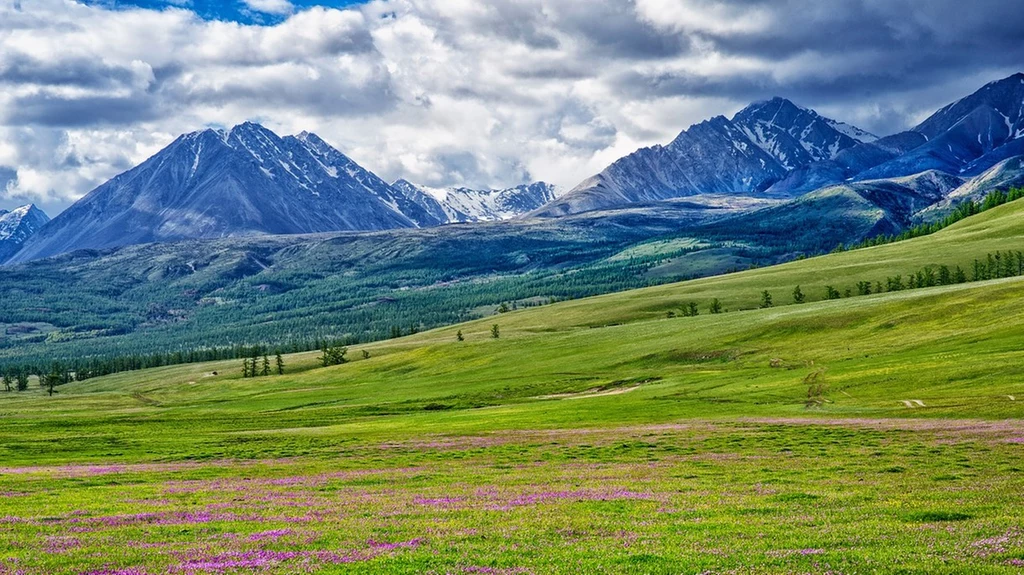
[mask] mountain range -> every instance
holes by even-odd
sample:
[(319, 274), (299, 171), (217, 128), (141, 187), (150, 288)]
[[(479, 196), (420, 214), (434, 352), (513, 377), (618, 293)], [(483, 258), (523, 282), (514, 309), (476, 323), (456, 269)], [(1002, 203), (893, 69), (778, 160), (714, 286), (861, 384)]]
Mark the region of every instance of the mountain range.
[[(0, 262), (19, 263), (81, 249), (108, 249), (134, 244), (256, 235), (388, 230), (513, 219), (559, 218), (573, 214), (624, 209), (683, 199), (698, 207), (707, 199), (718, 209), (725, 203), (739, 211), (759, 209), (786, 213), (785, 225), (798, 225), (799, 217), (821, 222), (821, 214), (871, 223), (851, 227), (861, 233), (890, 233), (949, 211), (956, 203), (1020, 181), (1024, 151), (1024, 73), (993, 82), (939, 110), (913, 129), (881, 138), (778, 97), (751, 104), (730, 118), (717, 116), (682, 131), (671, 143), (636, 150), (564, 194), (543, 181), (504, 189), (430, 188), (402, 180), (389, 184), (310, 132), (282, 138), (258, 124), (245, 123), (228, 130), (204, 130), (184, 135), (146, 161), (102, 185), (44, 226), (36, 219), (0, 252)], [(752, 199), (784, 201), (784, 206), (767, 206)]]
[(461, 187), (454, 187), (443, 189), (434, 189), (416, 185), (402, 179), (392, 184), (394, 188), (406, 195), (434, 217), (437, 224), (495, 221), (510, 219), (537, 209), (556, 199), (559, 191), (556, 186), (541, 181), (506, 189), (486, 190), (477, 190)]
[(721, 115), (690, 127), (668, 145), (640, 149), (608, 166), (605, 170), (588, 179), (551, 204), (532, 213), (539, 217), (553, 217), (641, 201), (648, 201), (715, 193), (790, 198), (847, 181), (864, 181), (903, 177), (934, 170), (961, 176), (975, 176), (1002, 161), (1024, 153), (1024, 73), (988, 84), (971, 95), (944, 107), (910, 131), (880, 138), (850, 125), (832, 120), (782, 98), (754, 103), (737, 113), (730, 121)]

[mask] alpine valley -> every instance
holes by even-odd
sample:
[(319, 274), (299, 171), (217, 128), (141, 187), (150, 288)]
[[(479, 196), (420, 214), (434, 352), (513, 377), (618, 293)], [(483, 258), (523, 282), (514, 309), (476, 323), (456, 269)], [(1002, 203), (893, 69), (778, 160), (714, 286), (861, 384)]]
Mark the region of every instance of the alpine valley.
[(0, 217), (0, 294), (0, 359), (34, 361), (52, 358), (166, 352), (198, 347), (212, 348), (328, 338), (369, 341), (493, 314), (500, 308), (514, 308), (774, 264), (940, 221), (963, 204), (1024, 183), (1024, 74), (1014, 74), (944, 107), (910, 131), (879, 137), (779, 97), (754, 103), (729, 118), (718, 116), (685, 129), (670, 144), (637, 150), (566, 192), (544, 182), (524, 183), (497, 190), (436, 189), (400, 179), (389, 184), (312, 133), (282, 137), (255, 123), (185, 134), (148, 160), (100, 186), (51, 220), (30, 205)]

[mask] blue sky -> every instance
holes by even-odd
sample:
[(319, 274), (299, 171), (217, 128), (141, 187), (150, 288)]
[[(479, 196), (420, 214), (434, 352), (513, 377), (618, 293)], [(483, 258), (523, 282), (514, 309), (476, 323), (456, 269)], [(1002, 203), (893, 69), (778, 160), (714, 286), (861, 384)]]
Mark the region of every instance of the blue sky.
[[(233, 21), (245, 24), (276, 24), (287, 18), (287, 13), (277, 14), (262, 12), (253, 8), (244, 0), (83, 0), (83, 3), (112, 9), (138, 7), (157, 10), (169, 7), (185, 8), (193, 11), (203, 18), (209, 20)], [(362, 3), (357, 0), (331, 0), (325, 1), (303, 0), (287, 0), (287, 3), (293, 6), (296, 11), (315, 6), (341, 8)]]

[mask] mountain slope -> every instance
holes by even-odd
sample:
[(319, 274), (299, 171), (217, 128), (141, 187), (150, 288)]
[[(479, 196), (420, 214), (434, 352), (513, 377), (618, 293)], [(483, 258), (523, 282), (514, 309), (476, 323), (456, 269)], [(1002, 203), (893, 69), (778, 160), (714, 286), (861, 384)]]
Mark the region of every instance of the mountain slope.
[(27, 240), (41, 229), (50, 219), (45, 213), (33, 204), (29, 204), (18, 208), (12, 211), (0, 210), (0, 265), (17, 252)]
[(670, 144), (641, 149), (615, 162), (603, 171), (583, 182), (564, 196), (531, 214), (538, 217), (552, 217), (636, 202), (647, 202), (703, 194), (759, 195), (793, 170), (819, 160), (830, 160), (842, 151), (876, 139), (866, 132), (824, 117), (780, 97), (754, 104), (737, 113), (731, 121), (721, 116), (697, 124), (684, 131)]
[(859, 174), (859, 180), (907, 175), (929, 169), (936, 169), (956, 174), (977, 175), (1003, 160), (1024, 153), (1024, 73), (1019, 73), (1007, 78), (990, 83), (970, 95), (942, 108), (912, 130), (926, 139), (926, 143), (899, 157)]
[(413, 184), (405, 180), (398, 180), (391, 186), (416, 203), (440, 223), (459, 223), (506, 220), (525, 214), (546, 204), (558, 196), (557, 187), (543, 182), (536, 182), (505, 189), (487, 190), (477, 190), (461, 187), (454, 187), (441, 190), (433, 190)]
[(285, 234), (351, 230), (373, 230), (409, 227), (428, 221), (430, 216), (380, 179), (310, 133), (282, 138), (257, 124), (245, 123), (227, 131), (206, 130), (184, 135), (144, 163), (97, 188), (45, 226), (10, 260), (16, 262), (47, 257), (77, 249), (95, 249), (142, 243), (259, 234)]

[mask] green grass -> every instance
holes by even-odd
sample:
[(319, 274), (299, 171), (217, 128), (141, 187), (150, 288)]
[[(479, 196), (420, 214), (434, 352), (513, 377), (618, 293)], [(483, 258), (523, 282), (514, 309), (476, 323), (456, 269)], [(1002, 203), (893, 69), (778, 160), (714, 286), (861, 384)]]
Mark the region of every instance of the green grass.
[[(249, 573), (239, 564), (262, 556), (264, 572), (545, 573), (1011, 573), (1024, 561), (1021, 449), (1024, 445), (1024, 277), (685, 318), (666, 318), (666, 311), (718, 297), (729, 310), (756, 307), (761, 290), (770, 289), (781, 304), (798, 283), (813, 301), (827, 284), (841, 288), (942, 264), (964, 266), (989, 252), (1024, 249), (1024, 205), (1007, 204), (925, 238), (725, 276), (545, 306), (352, 349), (348, 365), (318, 369), (315, 354), (287, 356), (287, 375), (243, 380), (239, 362), (187, 365), (128, 373), (67, 385), (52, 399), (38, 391), (0, 396), (0, 558), (1, 573), (80, 573), (137, 567), (146, 572)], [(501, 339), (488, 335), (493, 322), (501, 325)]]

